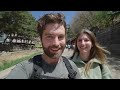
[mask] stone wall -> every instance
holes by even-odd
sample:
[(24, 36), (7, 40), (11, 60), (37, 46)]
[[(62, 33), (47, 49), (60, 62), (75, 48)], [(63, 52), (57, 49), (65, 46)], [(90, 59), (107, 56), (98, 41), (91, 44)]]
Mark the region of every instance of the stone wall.
[(97, 32), (96, 35), (97, 39), (101, 45), (107, 47), (107, 48), (111, 53), (111, 54), (116, 56), (120, 56), (120, 23), (115, 25), (114, 26), (114, 27), (107, 28), (106, 30), (102, 30), (105, 32)]

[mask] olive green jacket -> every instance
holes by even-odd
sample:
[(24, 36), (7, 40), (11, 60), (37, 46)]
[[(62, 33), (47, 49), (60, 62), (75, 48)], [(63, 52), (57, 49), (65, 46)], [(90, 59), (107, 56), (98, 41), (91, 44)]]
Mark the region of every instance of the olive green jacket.
[(112, 76), (107, 64), (101, 64), (101, 62), (95, 58), (92, 59), (88, 62), (93, 62), (93, 63), (88, 73), (88, 75), (85, 75), (84, 72), (84, 68), (86, 64), (86, 63), (81, 60), (80, 56), (77, 55), (79, 54), (75, 54), (75, 55), (72, 60), (73, 60), (78, 67), (79, 69), (80, 74), (82, 79), (112, 79)]

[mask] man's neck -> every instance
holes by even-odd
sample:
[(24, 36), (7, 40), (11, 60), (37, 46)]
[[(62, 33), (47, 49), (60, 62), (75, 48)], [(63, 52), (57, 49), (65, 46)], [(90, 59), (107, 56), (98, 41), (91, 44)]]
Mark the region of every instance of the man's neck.
[(59, 60), (59, 58), (51, 58), (49, 57), (45, 54), (42, 55), (43, 61), (44, 59), (46, 63), (51, 64), (57, 64)]

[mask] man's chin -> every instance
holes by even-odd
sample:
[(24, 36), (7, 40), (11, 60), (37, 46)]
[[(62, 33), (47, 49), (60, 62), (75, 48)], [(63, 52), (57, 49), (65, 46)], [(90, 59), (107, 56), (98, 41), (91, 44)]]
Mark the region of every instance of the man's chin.
[(49, 57), (55, 59), (56, 59), (60, 58), (62, 54), (60, 53), (55, 54), (57, 53), (53, 54), (54, 55)]
[(63, 52), (64, 51), (60, 50), (56, 52), (50, 50), (48, 51), (44, 51), (46, 55), (50, 58), (54, 58), (53, 59), (59, 58), (62, 54)]
[(61, 50), (50, 50), (50, 52), (54, 54), (61, 53)]

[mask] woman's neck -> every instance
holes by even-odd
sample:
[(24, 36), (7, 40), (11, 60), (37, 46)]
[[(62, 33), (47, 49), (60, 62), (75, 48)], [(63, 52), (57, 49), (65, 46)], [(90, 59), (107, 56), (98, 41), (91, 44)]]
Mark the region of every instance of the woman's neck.
[(82, 52), (81, 54), (80, 52), (80, 58), (84, 61), (89, 61), (89, 57), (90, 53), (86, 52)]

